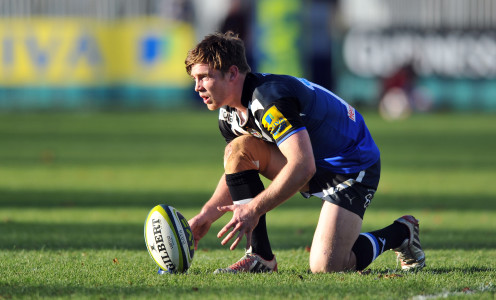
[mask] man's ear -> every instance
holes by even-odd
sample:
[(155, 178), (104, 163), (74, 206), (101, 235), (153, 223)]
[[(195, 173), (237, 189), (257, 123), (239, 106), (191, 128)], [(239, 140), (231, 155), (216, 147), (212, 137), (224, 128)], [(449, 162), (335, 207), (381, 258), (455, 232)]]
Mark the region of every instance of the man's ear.
[(228, 72), (229, 80), (232, 81), (238, 77), (239, 75), (239, 70), (237, 66), (233, 65), (229, 68)]

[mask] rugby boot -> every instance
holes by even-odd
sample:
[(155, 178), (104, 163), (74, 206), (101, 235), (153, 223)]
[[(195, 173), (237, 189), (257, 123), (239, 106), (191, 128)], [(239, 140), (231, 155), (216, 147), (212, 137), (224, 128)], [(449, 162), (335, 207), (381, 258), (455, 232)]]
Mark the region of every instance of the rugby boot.
[(249, 272), (253, 273), (272, 272), (277, 272), (277, 262), (275, 257), (269, 261), (264, 259), (256, 253), (252, 253), (251, 247), (250, 249), (248, 249), (243, 257), (235, 263), (230, 266), (226, 268), (221, 268), (216, 270), (213, 274), (226, 273), (230, 273)]
[(403, 224), (408, 228), (409, 232), (409, 238), (404, 240), (402, 244), (398, 247), (392, 250), (396, 252), (397, 258), (401, 263), (401, 268), (406, 271), (413, 270), (418, 270), (422, 269), (425, 265), (425, 254), (421, 247), (419, 236), (419, 224), (418, 220), (414, 217), (410, 215), (406, 215), (394, 221)]

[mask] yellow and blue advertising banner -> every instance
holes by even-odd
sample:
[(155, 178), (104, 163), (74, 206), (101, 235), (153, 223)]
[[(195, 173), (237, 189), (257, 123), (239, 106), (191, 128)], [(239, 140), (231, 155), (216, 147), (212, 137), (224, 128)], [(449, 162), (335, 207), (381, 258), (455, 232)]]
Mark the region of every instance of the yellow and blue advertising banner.
[(124, 19), (111, 21), (88, 18), (53, 18), (41, 17), (26, 19), (0, 19), (0, 87), (14, 88), (23, 87), (62, 87), (73, 86), (84, 87), (114, 85), (128, 85), (150, 87), (164, 87), (185, 88), (190, 86), (191, 82), (184, 69), (184, 60), (188, 50), (194, 46), (194, 30), (190, 24), (181, 22), (149, 17)]

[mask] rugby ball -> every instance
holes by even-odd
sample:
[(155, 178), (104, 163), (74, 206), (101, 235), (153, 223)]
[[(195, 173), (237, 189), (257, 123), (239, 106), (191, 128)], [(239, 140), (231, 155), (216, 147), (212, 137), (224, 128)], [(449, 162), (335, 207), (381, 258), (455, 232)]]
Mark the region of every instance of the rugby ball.
[(151, 257), (162, 270), (171, 273), (181, 273), (186, 272), (192, 263), (194, 252), (194, 241), (191, 229), (186, 219), (172, 206), (161, 204), (151, 209), (146, 219), (144, 227), (144, 235), (146, 246)]

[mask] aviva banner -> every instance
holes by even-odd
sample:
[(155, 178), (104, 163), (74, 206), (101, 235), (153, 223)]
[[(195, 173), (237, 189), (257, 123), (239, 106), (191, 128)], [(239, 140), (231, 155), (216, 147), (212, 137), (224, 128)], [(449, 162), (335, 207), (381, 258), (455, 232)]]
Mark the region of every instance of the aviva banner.
[(125, 85), (148, 87), (168, 87), (181, 88), (189, 87), (191, 83), (184, 69), (184, 60), (188, 50), (194, 45), (194, 32), (191, 24), (147, 17), (109, 21), (94, 19), (58, 18), (0, 19), (0, 87), (9, 88), (36, 87), (83, 87)]

